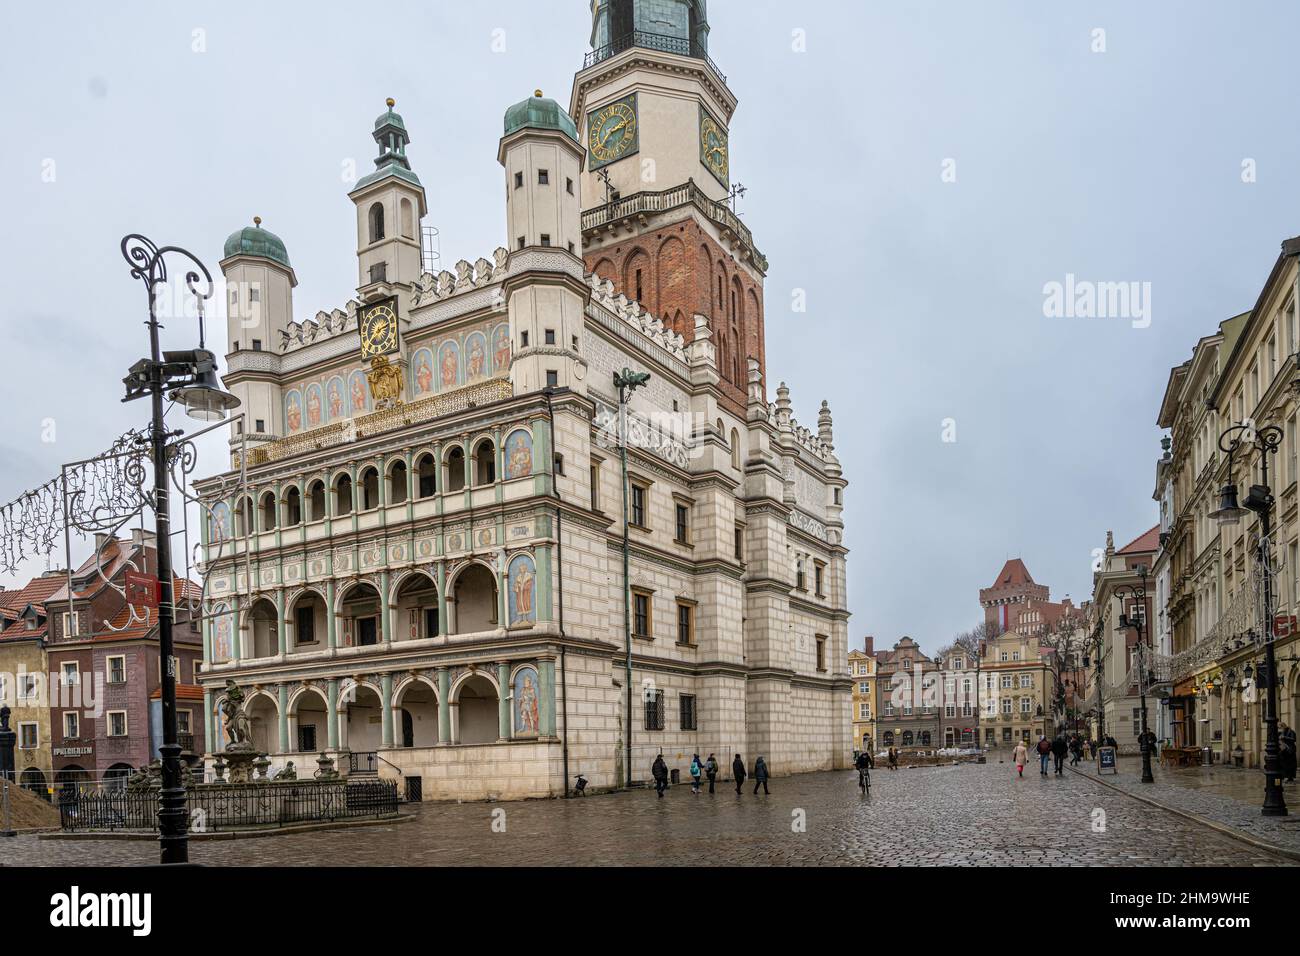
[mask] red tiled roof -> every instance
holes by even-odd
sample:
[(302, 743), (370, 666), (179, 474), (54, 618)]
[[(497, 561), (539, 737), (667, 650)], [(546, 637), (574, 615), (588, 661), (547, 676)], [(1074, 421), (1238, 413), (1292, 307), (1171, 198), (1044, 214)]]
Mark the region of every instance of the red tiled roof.
[(1128, 553), (1153, 552), (1159, 547), (1159, 523), (1117, 551), (1121, 554)]
[(1015, 558), (1007, 561), (991, 586), (993, 588), (1022, 584), (1034, 584), (1032, 577), (1021, 559)]
[[(176, 696), (178, 700), (203, 700), (203, 688), (197, 685), (178, 684), (176, 687)], [(150, 700), (156, 700), (161, 699), (161, 686), (150, 693)]]

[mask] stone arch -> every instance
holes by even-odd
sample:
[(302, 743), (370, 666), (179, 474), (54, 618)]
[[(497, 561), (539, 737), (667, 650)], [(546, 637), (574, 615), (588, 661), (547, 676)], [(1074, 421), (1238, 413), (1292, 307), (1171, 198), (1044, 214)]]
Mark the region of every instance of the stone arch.
[(379, 469), (376, 465), (368, 463), (361, 468), (358, 475), (357, 488), (360, 498), (360, 506), (359, 510), (363, 512), (373, 510), (379, 507), (381, 499), (381, 482)]
[(654, 299), (655, 312), (675, 307), (687, 299), (687, 284), (690, 278), (690, 271), (687, 265), (687, 250), (685, 244), (678, 235), (669, 235), (660, 244), (657, 251), (655, 273), (656, 281)]
[(473, 487), (481, 487), (494, 484), (497, 479), (497, 450), (494, 438), (488, 434), (475, 438), (472, 444), (472, 462), (471, 473)]
[(465, 470), (465, 461), (468, 453), (463, 443), (458, 441), (445, 446), (443, 454), (443, 487), (447, 492), (463, 491), (466, 485)]
[(382, 202), (376, 201), (370, 207), (367, 214), (369, 230), (369, 243), (375, 243), (385, 238), (385, 221), (384, 208)]
[[(383, 638), (380, 632), (382, 611), (382, 598), (376, 585), (368, 579), (357, 579), (337, 589), (335, 613), (344, 623), (344, 646), (371, 646), (379, 644)], [(350, 644), (345, 642), (350, 638)]]
[(264, 594), (257, 596), (240, 611), (240, 633), (249, 632), (249, 639), (245, 647), (241, 637), (241, 658), (247, 653), (253, 659), (261, 659), (275, 656), (278, 652), (278, 635), (280, 608), (277, 601)]
[(612, 279), (617, 277), (617, 272), (612, 261), (608, 258), (602, 258), (591, 268), (591, 273), (603, 280)]
[(284, 528), (291, 528), (299, 526), (303, 521), (304, 512), (302, 491), (296, 483), (292, 483), (282, 489), (280, 526)]
[(440, 633), (439, 594), (436, 579), (424, 569), (412, 568), (398, 575), (391, 584), (388, 600), (390, 608), (392, 635), (394, 641), (429, 639), (438, 637)]
[(380, 687), (368, 679), (356, 680), (349, 679), (340, 689), (338, 709), (341, 734), (340, 746), (356, 752), (376, 751), (382, 747), (382, 717), (384, 709), (384, 698)]
[(499, 583), (496, 570), (486, 563), (478, 560), (471, 560), (460, 566), (447, 583), (447, 603), (449, 611), (448, 634), (474, 633), (498, 629), (499, 625)]
[(286, 706), (290, 736), (290, 749), (295, 752), (311, 753), (326, 750), (329, 742), (328, 713), (329, 707), (327, 690), (311, 684), (299, 686), (290, 692)]
[(436, 494), (438, 486), (438, 464), (437, 457), (431, 449), (420, 449), (414, 456), (414, 487), (416, 501), (431, 498)]
[(413, 206), (409, 198), (402, 198), (400, 205), (400, 223), (401, 235), (406, 238), (410, 239), (414, 239), (414, 219)]
[(280, 753), (279, 738), (279, 707), (277, 698), (263, 689), (250, 692), (245, 698), (244, 711), (248, 717), (250, 733), (253, 745), (260, 753)]
[(459, 744), (478, 744), (495, 742), (500, 738), (499, 707), (502, 691), (493, 676), (485, 670), (462, 673), (453, 684), (449, 694), (449, 699), (454, 717), (453, 740)]
[(234, 510), (234, 534), (238, 537), (245, 537), (255, 533), (254, 525), (256, 518), (256, 510), (253, 499), (250, 495), (242, 495), (236, 503)]
[(387, 486), (386, 497), (386, 504), (390, 505), (403, 504), (408, 500), (409, 478), (409, 470), (404, 457), (396, 457), (385, 466), (384, 480)]
[(331, 491), (335, 498), (334, 515), (339, 516), (346, 516), (353, 513), (355, 504), (355, 490), (350, 472), (343, 470), (334, 476), (331, 485)]
[(423, 675), (409, 675), (395, 687), (391, 702), (393, 717), (394, 745), (401, 748), (427, 747), (436, 745), (439, 741), (439, 698), (435, 682)]
[[(314, 586), (307, 586), (299, 589), (288, 597), (286, 617), (292, 632), (291, 650), (304, 646), (317, 647), (322, 644), (328, 632), (330, 611), (327, 596)], [(304, 611), (308, 608), (312, 609), (309, 617)]]
[(257, 513), (257, 527), (259, 532), (274, 531), (278, 525), (277, 519), (278, 505), (274, 491), (268, 490), (259, 494)]
[(328, 696), (326, 690), (313, 684), (300, 684), (287, 693), (286, 712), (289, 716), (296, 716), (300, 711), (304, 697), (315, 696), (322, 706), (328, 706)]
[(306, 494), (304, 495), (303, 502), (305, 517), (308, 523), (322, 520), (326, 517), (328, 508), (327, 499), (328, 492), (324, 481), (320, 478), (316, 478), (308, 482)]
[(706, 316), (716, 314), (712, 307), (713, 301), (713, 284), (714, 263), (712, 252), (707, 244), (701, 244), (699, 252), (700, 256), (699, 271), (701, 281), (699, 286), (703, 294), (701, 299), (697, 301), (695, 311)]
[(748, 283), (746, 317), (746, 357), (754, 357), (763, 365), (763, 355), (764, 343), (762, 313), (761, 303), (755, 287)]

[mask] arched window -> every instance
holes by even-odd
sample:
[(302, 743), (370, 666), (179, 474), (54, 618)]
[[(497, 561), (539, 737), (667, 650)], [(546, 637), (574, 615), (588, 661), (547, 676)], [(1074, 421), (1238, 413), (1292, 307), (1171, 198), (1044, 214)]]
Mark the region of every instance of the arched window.
[(491, 440), (484, 438), (476, 445), (474, 454), (475, 462), (475, 476), (474, 481), (476, 486), (492, 485), (496, 479), (496, 463), (495, 446)]
[(414, 238), (414, 222), (413, 207), (410, 199), (402, 198), (400, 206), (401, 228), (402, 235), (407, 238)]
[(732, 467), (739, 470), (741, 467), (740, 435), (736, 429), (732, 429), (730, 434), (731, 456)]
[(422, 499), (432, 497), (436, 492), (436, 463), (432, 454), (425, 453), (417, 461), (416, 466), (417, 488), (417, 498)]
[(290, 488), (285, 495), (283, 511), (283, 526), (288, 527), (294, 527), (300, 524), (302, 519), (301, 495), (297, 486)]
[(370, 208), (368, 213), (369, 227), (369, 241), (372, 243), (385, 239), (384, 208), (381, 202), (375, 202)]
[(408, 480), (408, 472), (405, 462), (400, 460), (391, 467), (389, 474), (389, 487), (387, 499), (389, 504), (401, 504), (407, 500)]
[(275, 529), (277, 525), (276, 516), (277, 506), (275, 496), (273, 492), (268, 491), (263, 494), (260, 501), (259, 530), (264, 531), (270, 531)]
[(326, 502), (324, 482), (318, 479), (309, 485), (308, 496), (308, 521), (316, 521), (323, 520), (326, 516)]
[(252, 523), (254, 514), (254, 510), (252, 500), (246, 497), (238, 502), (235, 509), (235, 535), (242, 537), (253, 533)]
[(463, 447), (455, 446), (448, 452), (446, 460), (447, 473), (445, 487), (447, 491), (453, 492), (463, 490), (465, 486), (465, 455)]
[(336, 515), (347, 515), (353, 512), (353, 487), (350, 475), (345, 473), (339, 476), (335, 484), (336, 501), (334, 510)]
[(361, 510), (366, 511), (379, 507), (379, 471), (372, 466), (367, 468), (363, 471), (360, 479), (361, 493)]

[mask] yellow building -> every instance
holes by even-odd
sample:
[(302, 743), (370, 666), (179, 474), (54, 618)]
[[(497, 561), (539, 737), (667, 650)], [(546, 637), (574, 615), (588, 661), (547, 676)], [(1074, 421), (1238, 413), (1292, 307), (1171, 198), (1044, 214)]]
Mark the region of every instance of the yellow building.
[(1040, 735), (1049, 735), (1052, 731), (1048, 694), (1050, 690), (1051, 678), (1037, 638), (1009, 631), (986, 644), (981, 664), (981, 703), (984, 708), (982, 725), (986, 746), (1013, 747), (1016, 740), (1036, 742)]
[(852, 713), (852, 737), (854, 750), (871, 750), (877, 745), (876, 718), (878, 709), (877, 660), (871, 652), (872, 638), (867, 638), (867, 653), (856, 649), (848, 653), (849, 673), (853, 682), (851, 699)]

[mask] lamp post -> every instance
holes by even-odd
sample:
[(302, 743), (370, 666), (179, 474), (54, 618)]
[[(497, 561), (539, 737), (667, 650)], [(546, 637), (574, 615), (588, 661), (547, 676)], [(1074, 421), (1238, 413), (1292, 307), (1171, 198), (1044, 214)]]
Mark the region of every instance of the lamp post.
[[(1114, 594), (1121, 602), (1121, 611), (1116, 631), (1124, 631), (1131, 627), (1137, 631), (1138, 645), (1138, 681), (1141, 722), (1140, 750), (1142, 758), (1141, 783), (1154, 783), (1151, 762), (1151, 752), (1146, 698), (1147, 658), (1144, 637), (1146, 618), (1145, 607), (1145, 585), (1147, 570), (1145, 566), (1137, 566), (1141, 581), (1140, 585), (1121, 585), (1115, 589)], [(1123, 601), (1129, 597), (1139, 602), (1141, 611), (1131, 622), (1123, 609)]]
[[(1269, 425), (1256, 429), (1253, 425), (1241, 424), (1227, 428), (1219, 437), (1219, 448), (1228, 455), (1227, 479), (1220, 492), (1220, 508), (1209, 516), (1223, 526), (1236, 525), (1249, 510), (1259, 515), (1260, 531), (1258, 537), (1257, 558), (1263, 580), (1263, 604), (1266, 682), (1265, 713), (1266, 739), (1264, 757), (1265, 793), (1261, 813), (1265, 816), (1285, 816), (1288, 812), (1281, 784), (1277, 707), (1276, 668), (1271, 579), (1269, 568), (1269, 552), (1271, 529), (1271, 507), (1274, 501), (1268, 482), (1268, 457), (1279, 449), (1284, 433), (1280, 427)], [(1259, 450), (1261, 466), (1261, 484), (1251, 486), (1243, 507), (1238, 504), (1237, 489), (1232, 479), (1233, 458), (1242, 448)]]
[[(215, 355), (204, 348), (203, 303), (213, 294), (213, 281), (206, 267), (193, 254), (174, 246), (159, 247), (144, 236), (132, 234), (122, 239), (121, 250), (133, 277), (144, 282), (148, 299), (149, 357), (134, 364), (123, 381), (126, 388), (124, 402), (147, 396), (151, 399), (150, 441), (153, 464), (157, 572), (159, 580), (158, 606), (163, 738), (161, 747), (162, 780), (158, 818), (161, 864), (184, 863), (188, 860), (186, 797), (181, 779), (176, 706), (176, 672), (172, 629), (175, 601), (171, 558), (167, 444), (170, 435), (165, 424), (164, 395), (184, 406), (192, 417), (208, 421), (218, 421), (239, 404), (238, 399), (217, 387)], [(166, 258), (172, 254), (192, 264), (184, 276), (187, 289), (198, 304), (199, 348), (182, 352), (161, 352), (157, 309), (168, 280)]]
[(625, 724), (625, 784), (630, 789), (632, 782), (631, 749), (632, 729), (632, 649), (629, 538), (629, 489), (627, 465), (627, 404), (632, 392), (649, 382), (649, 373), (635, 373), (625, 367), (621, 372), (613, 373), (613, 383), (619, 394), (619, 442), (621, 462), (622, 494), (623, 501), (622, 546), (624, 601), (626, 713)]

